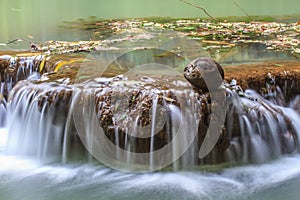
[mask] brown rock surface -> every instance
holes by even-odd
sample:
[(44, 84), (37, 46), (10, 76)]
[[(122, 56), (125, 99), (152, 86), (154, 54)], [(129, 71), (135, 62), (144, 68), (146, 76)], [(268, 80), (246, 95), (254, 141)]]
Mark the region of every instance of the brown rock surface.
[(269, 62), (257, 63), (243, 64), (239, 65), (223, 67), (225, 72), (225, 79), (228, 83), (233, 79), (237, 80), (238, 85), (240, 85), (244, 90), (250, 88), (262, 93), (266, 92), (266, 79), (269, 72), (275, 79), (276, 85), (280, 87), (284, 94), (287, 99), (288, 100), (292, 98), (296, 95), (300, 93), (300, 61), (267, 61)]

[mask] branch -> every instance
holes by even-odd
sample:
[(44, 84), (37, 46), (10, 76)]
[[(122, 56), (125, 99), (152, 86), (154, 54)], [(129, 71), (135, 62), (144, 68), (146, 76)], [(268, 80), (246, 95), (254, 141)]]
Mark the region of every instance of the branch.
[(25, 41), (23, 39), (17, 38), (13, 40), (7, 42), (6, 45), (12, 44), (15, 43)]
[(27, 42), (31, 45), (29, 46), (35, 45), (35, 44), (25, 39), (20, 38), (16, 38), (16, 39), (11, 40), (5, 43), (0, 43), (0, 46), (5, 46), (12, 47), (10, 45), (14, 44), (18, 44), (20, 42)]
[(194, 7), (198, 9), (200, 9), (209, 17), (215, 21), (219, 21), (217, 19), (208, 13), (206, 9), (198, 5), (193, 4), (184, 0), (179, 0), (182, 2), (186, 4)]
[(244, 9), (240, 6), (239, 5), (237, 2), (233, 0), (233, 2), (244, 14), (248, 17), (250, 17), (250, 15), (248, 15), (248, 13), (244, 10), (246, 9)]

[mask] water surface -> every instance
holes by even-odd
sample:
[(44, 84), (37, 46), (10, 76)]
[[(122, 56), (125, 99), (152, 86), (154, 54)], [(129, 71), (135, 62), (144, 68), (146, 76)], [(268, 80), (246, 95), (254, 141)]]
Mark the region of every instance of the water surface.
[[(187, 18), (208, 17), (200, 10), (192, 7), (183, 3), (178, 0), (121, 0), (116, 0), (112, 1), (108, 0), (51, 0), (2, 0), (0, 8), (1, 28), (0, 39), (0, 43), (20, 37), (33, 36), (35, 41), (60, 40), (79, 40), (88, 39), (88, 35), (77, 31), (64, 30), (58, 27), (65, 21), (73, 21), (82, 18), (87, 18), (90, 16), (96, 16), (100, 18), (129, 18), (157, 16), (179, 18)], [(240, 0), (236, 3), (241, 7), (250, 15), (272, 15), (270, 16), (283, 15), (300, 14), (299, 0), (290, 0), (286, 1), (282, 0)], [(245, 16), (245, 13), (233, 3), (233, 0), (191, 0), (189, 1), (201, 5), (212, 15), (216, 17), (233, 16)]]

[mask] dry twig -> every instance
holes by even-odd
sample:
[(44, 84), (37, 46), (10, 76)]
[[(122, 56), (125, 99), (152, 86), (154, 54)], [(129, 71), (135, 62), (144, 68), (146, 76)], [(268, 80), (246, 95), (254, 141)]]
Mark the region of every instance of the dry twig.
[(250, 16), (245, 10), (245, 9), (242, 8), (237, 2), (233, 0), (233, 3), (244, 13), (247, 17), (251, 17)]
[(208, 13), (206, 9), (198, 5), (196, 5), (184, 0), (179, 0), (182, 2), (186, 4), (202, 10), (206, 15), (215, 21), (219, 21), (217, 19), (210, 14)]

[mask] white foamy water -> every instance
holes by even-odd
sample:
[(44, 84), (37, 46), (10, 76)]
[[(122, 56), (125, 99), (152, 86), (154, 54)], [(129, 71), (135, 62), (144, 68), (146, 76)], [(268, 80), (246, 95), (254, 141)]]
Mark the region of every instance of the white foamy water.
[(6, 145), (8, 137), (8, 134), (7, 129), (3, 128), (0, 128), (0, 152), (4, 150), (5, 150)]
[[(0, 157), (0, 193), (1, 199), (25, 199), (94, 199), (191, 199), (277, 199), (277, 194), (282, 188), (285, 190), (291, 187), (289, 183), (298, 180), (300, 185), (300, 156), (296, 156), (286, 157), (267, 164), (238, 167), (226, 169), (218, 173), (209, 173), (199, 171), (187, 172), (162, 172), (138, 174), (132, 174), (115, 171), (103, 166), (89, 164), (81, 165), (41, 165), (33, 161), (2, 154)], [(294, 195), (286, 199), (297, 199), (300, 192), (294, 191)]]

